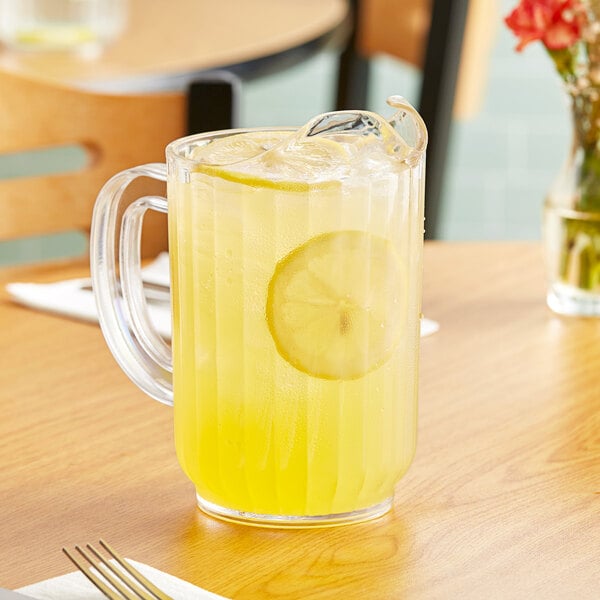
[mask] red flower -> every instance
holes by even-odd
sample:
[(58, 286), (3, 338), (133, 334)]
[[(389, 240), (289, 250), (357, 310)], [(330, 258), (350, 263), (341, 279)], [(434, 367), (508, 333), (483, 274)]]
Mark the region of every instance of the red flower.
[(541, 40), (549, 50), (554, 50), (562, 49), (570, 46), (580, 38), (582, 26), (585, 22), (585, 13), (581, 0), (521, 0), (519, 4), (505, 20), (506, 25), (521, 39), (516, 49), (520, 51), (532, 41)]

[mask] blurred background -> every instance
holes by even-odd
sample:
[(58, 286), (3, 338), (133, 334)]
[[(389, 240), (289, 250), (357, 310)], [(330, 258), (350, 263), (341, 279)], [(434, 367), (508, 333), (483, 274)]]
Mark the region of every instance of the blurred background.
[[(475, 114), (467, 119), (456, 120), (452, 123), (447, 173), (444, 182), (438, 238), (449, 240), (536, 240), (540, 238), (541, 209), (544, 196), (567, 153), (570, 142), (570, 117), (567, 99), (552, 65), (541, 44), (532, 44), (521, 53), (514, 51), (515, 40), (501, 20), (516, 4), (518, 0), (498, 0), (498, 21), (491, 44), (491, 51), (480, 104)], [(320, 52), (306, 61), (276, 74), (243, 83), (240, 110), (240, 127), (271, 125), (301, 125), (315, 115), (332, 109), (335, 104), (337, 52), (330, 48)], [(372, 62), (372, 75), (367, 108), (385, 115), (391, 114), (384, 100), (392, 94), (401, 94), (416, 104), (419, 89), (420, 71), (392, 58), (378, 55)], [(32, 239), (0, 242), (0, 265), (77, 255), (85, 251), (87, 239), (77, 232)], [(35, 152), (35, 156), (0, 156), (0, 178), (32, 174), (32, 167), (43, 173), (81, 167), (85, 161), (84, 153), (76, 147), (67, 147), (59, 150)]]

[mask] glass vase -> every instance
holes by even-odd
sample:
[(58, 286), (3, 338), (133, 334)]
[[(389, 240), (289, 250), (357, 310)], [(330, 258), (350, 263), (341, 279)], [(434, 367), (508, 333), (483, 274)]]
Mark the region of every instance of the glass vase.
[(544, 224), (543, 231), (548, 288), (547, 299), (548, 306), (556, 313), (574, 316), (600, 316), (600, 154), (597, 141), (582, 138), (581, 129), (575, 118), (575, 130), (571, 151), (547, 196), (544, 208)]

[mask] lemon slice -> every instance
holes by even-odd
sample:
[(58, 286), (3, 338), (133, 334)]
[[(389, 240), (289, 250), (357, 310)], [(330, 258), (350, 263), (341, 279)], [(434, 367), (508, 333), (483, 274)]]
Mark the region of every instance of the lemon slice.
[(266, 313), (269, 328), (279, 354), (297, 369), (312, 376), (332, 380), (346, 380), (357, 379), (385, 363), (390, 357), (399, 342), (406, 301), (405, 280), (399, 259), (390, 242), (383, 238), (363, 231), (340, 231), (321, 234), (295, 249), (278, 263), (269, 284)]
[(293, 132), (283, 131), (247, 132), (214, 139), (203, 145), (198, 145), (191, 151), (190, 158), (200, 162), (204, 165), (231, 165), (258, 156), (278, 144)]
[(200, 161), (195, 170), (209, 175), (255, 187), (263, 187), (280, 190), (299, 191), (306, 191), (311, 188), (338, 185), (344, 169), (348, 168), (350, 156), (343, 145), (333, 140), (321, 137), (290, 137), (290, 132), (251, 132), (224, 138), (194, 149), (190, 158)]
[(95, 41), (97, 36), (89, 27), (73, 25), (54, 25), (50, 26), (35, 28), (18, 32), (16, 37), (18, 42), (24, 45), (57, 46), (65, 46), (65, 47), (87, 42)]

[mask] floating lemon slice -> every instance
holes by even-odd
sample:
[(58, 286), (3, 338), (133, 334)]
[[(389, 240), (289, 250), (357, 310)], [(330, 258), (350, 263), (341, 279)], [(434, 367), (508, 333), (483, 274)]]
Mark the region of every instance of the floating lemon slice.
[(343, 169), (348, 166), (350, 157), (344, 146), (336, 141), (321, 137), (295, 137), (289, 132), (276, 132), (250, 132), (216, 140), (209, 144), (195, 148), (190, 157), (199, 161), (196, 171), (254, 187), (263, 187), (280, 190), (303, 191), (317, 187), (337, 185)]
[(338, 231), (317, 236), (294, 250), (278, 263), (269, 284), (266, 311), (268, 325), (278, 351), (283, 358), (299, 370), (312, 376), (333, 380), (357, 379), (385, 363), (390, 357), (399, 342), (406, 299), (406, 285), (399, 259), (390, 242), (382, 237), (359, 231)]
[(16, 37), (18, 42), (24, 45), (55, 46), (65, 46), (65, 47), (87, 42), (96, 41), (97, 35), (89, 27), (73, 25), (48, 25), (50, 26), (29, 29), (18, 32)]
[(248, 132), (230, 135), (215, 139), (203, 145), (198, 145), (192, 150), (190, 158), (201, 163), (200, 167), (207, 165), (219, 165), (223, 166), (230, 165), (255, 157), (271, 149), (293, 133), (289, 131), (263, 131), (259, 132)]

